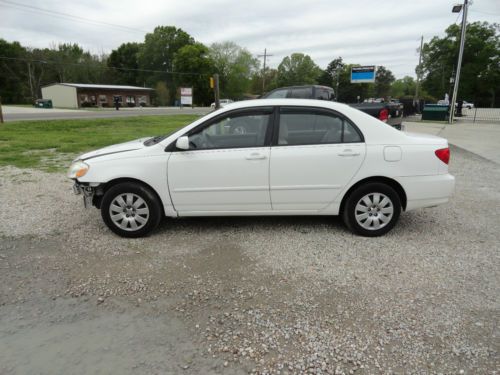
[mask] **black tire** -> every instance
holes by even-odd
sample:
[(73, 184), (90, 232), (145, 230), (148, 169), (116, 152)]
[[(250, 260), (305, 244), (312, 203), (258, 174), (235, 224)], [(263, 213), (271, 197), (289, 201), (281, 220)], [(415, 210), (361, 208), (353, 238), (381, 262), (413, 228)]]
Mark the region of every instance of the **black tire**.
[[(106, 225), (115, 233), (123, 237), (133, 238), (142, 237), (148, 234), (157, 227), (161, 220), (163, 213), (160, 200), (152, 190), (144, 185), (134, 182), (124, 182), (116, 185), (107, 190), (102, 198), (101, 207), (101, 215)], [(120, 223), (119, 219), (113, 219), (110, 212), (117, 212), (114, 216), (122, 213), (115, 209), (120, 196), (125, 201), (127, 197), (132, 197), (132, 204), (139, 205), (136, 207), (129, 205), (123, 209), (127, 210), (129, 206), (133, 212), (127, 212), (127, 219), (123, 218)], [(135, 223), (136, 229), (132, 228), (131, 221)], [(144, 209), (148, 210), (148, 214), (144, 213)], [(144, 205), (139, 199), (143, 199)], [(113, 203), (113, 209), (109, 209)], [(126, 216), (124, 210), (122, 215)]]
[[(383, 183), (372, 182), (360, 186), (350, 193), (345, 203), (342, 214), (343, 221), (352, 232), (363, 236), (374, 237), (383, 235), (390, 231), (398, 221), (401, 211), (401, 199), (395, 190), (391, 187)], [(374, 205), (369, 207), (362, 199), (367, 197), (369, 202), (372, 196)], [(389, 201), (388, 203), (380, 199), (381, 195), (385, 196)], [(376, 205), (376, 194), (379, 194), (379, 205)], [(363, 214), (365, 213), (370, 216), (364, 220)], [(358, 210), (358, 202), (363, 208), (363, 210)], [(365, 206), (367, 207), (367, 212), (363, 211)], [(388, 213), (392, 206), (392, 214)], [(375, 227), (377, 222), (380, 226), (379, 228)], [(359, 220), (355, 217), (357, 213)], [(382, 207), (381, 202), (385, 202)]]

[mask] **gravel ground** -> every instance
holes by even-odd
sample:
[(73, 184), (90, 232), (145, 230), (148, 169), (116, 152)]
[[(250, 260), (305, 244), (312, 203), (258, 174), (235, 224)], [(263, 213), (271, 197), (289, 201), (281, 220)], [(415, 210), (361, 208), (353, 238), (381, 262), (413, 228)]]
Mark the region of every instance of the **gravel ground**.
[(373, 239), (354, 236), (335, 218), (320, 217), (256, 218), (202, 218), (165, 220), (160, 229), (148, 238), (130, 240), (117, 237), (105, 228), (96, 209), (82, 211), (80, 199), (72, 195), (71, 184), (62, 175), (10, 168), (0, 168), (0, 240), (0, 374), (37, 373), (229, 373), (307, 373), (324, 374), (431, 373), (497, 374), (500, 370), (499, 344), (500, 246), (500, 212), (500, 166), (457, 148), (452, 150), (451, 172), (457, 177), (457, 191), (452, 201), (444, 206), (404, 213), (395, 229), (385, 237)]

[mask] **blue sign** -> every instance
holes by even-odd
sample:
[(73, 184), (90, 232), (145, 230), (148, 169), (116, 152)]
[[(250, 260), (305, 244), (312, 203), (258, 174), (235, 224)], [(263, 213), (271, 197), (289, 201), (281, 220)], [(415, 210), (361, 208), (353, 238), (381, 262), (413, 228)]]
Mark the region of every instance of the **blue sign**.
[(363, 66), (359, 67), (352, 67), (351, 70), (351, 83), (371, 83), (375, 82), (376, 72), (376, 66)]

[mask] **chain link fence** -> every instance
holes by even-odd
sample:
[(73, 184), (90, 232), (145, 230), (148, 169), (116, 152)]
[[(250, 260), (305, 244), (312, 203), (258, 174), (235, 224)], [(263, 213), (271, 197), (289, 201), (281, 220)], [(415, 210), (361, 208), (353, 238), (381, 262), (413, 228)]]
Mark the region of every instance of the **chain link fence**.
[(468, 122), (474, 122), (472, 123), (481, 122), (485, 122), (500, 123), (500, 108), (492, 108), (464, 107), (462, 110), (462, 116), (454, 117), (459, 121), (464, 120)]

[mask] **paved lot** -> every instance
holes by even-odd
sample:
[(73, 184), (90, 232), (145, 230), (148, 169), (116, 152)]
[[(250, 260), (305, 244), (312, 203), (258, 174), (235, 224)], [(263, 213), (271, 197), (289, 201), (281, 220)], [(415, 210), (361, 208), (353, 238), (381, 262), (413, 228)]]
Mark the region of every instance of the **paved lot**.
[(120, 117), (150, 115), (165, 115), (188, 114), (196, 114), (203, 115), (209, 112), (211, 108), (185, 108), (181, 109), (176, 107), (121, 108), (118, 112), (114, 109), (87, 109), (83, 110), (65, 109), (45, 109), (29, 107), (6, 106), (2, 106), (5, 121), (40, 120), (69, 119), (94, 118), (103, 118)]
[(486, 122), (475, 123), (463, 121), (458, 122), (452, 125), (440, 123), (416, 122), (412, 122), (404, 121), (407, 131), (416, 132), (421, 132), (440, 136), (448, 139), (449, 143), (474, 153), (482, 157), (500, 164), (500, 123)]
[(337, 219), (316, 217), (262, 218), (204, 218), (164, 221), (160, 229), (146, 239), (128, 240), (116, 237), (105, 228), (96, 209), (82, 211), (80, 199), (71, 193), (71, 184), (61, 175), (9, 168), (0, 168), (0, 197), (2, 204), (0, 234), (0, 374), (77, 374), (100, 373), (140, 374), (241, 374), (254, 371), (261, 373), (371, 374), (386, 373), (453, 374), (494, 374), (499, 370), (500, 220), (499, 165), (466, 151), (453, 148), (451, 170), (457, 178), (457, 191), (450, 204), (403, 214), (397, 227), (388, 236), (372, 239), (357, 237), (348, 232)]
[(464, 108), (462, 112), (464, 117), (457, 117), (456, 120), (460, 122), (463, 121), (470, 122), (474, 122), (474, 120), (480, 123), (484, 121), (485, 122), (500, 122), (500, 108), (474, 108), (470, 109)]

